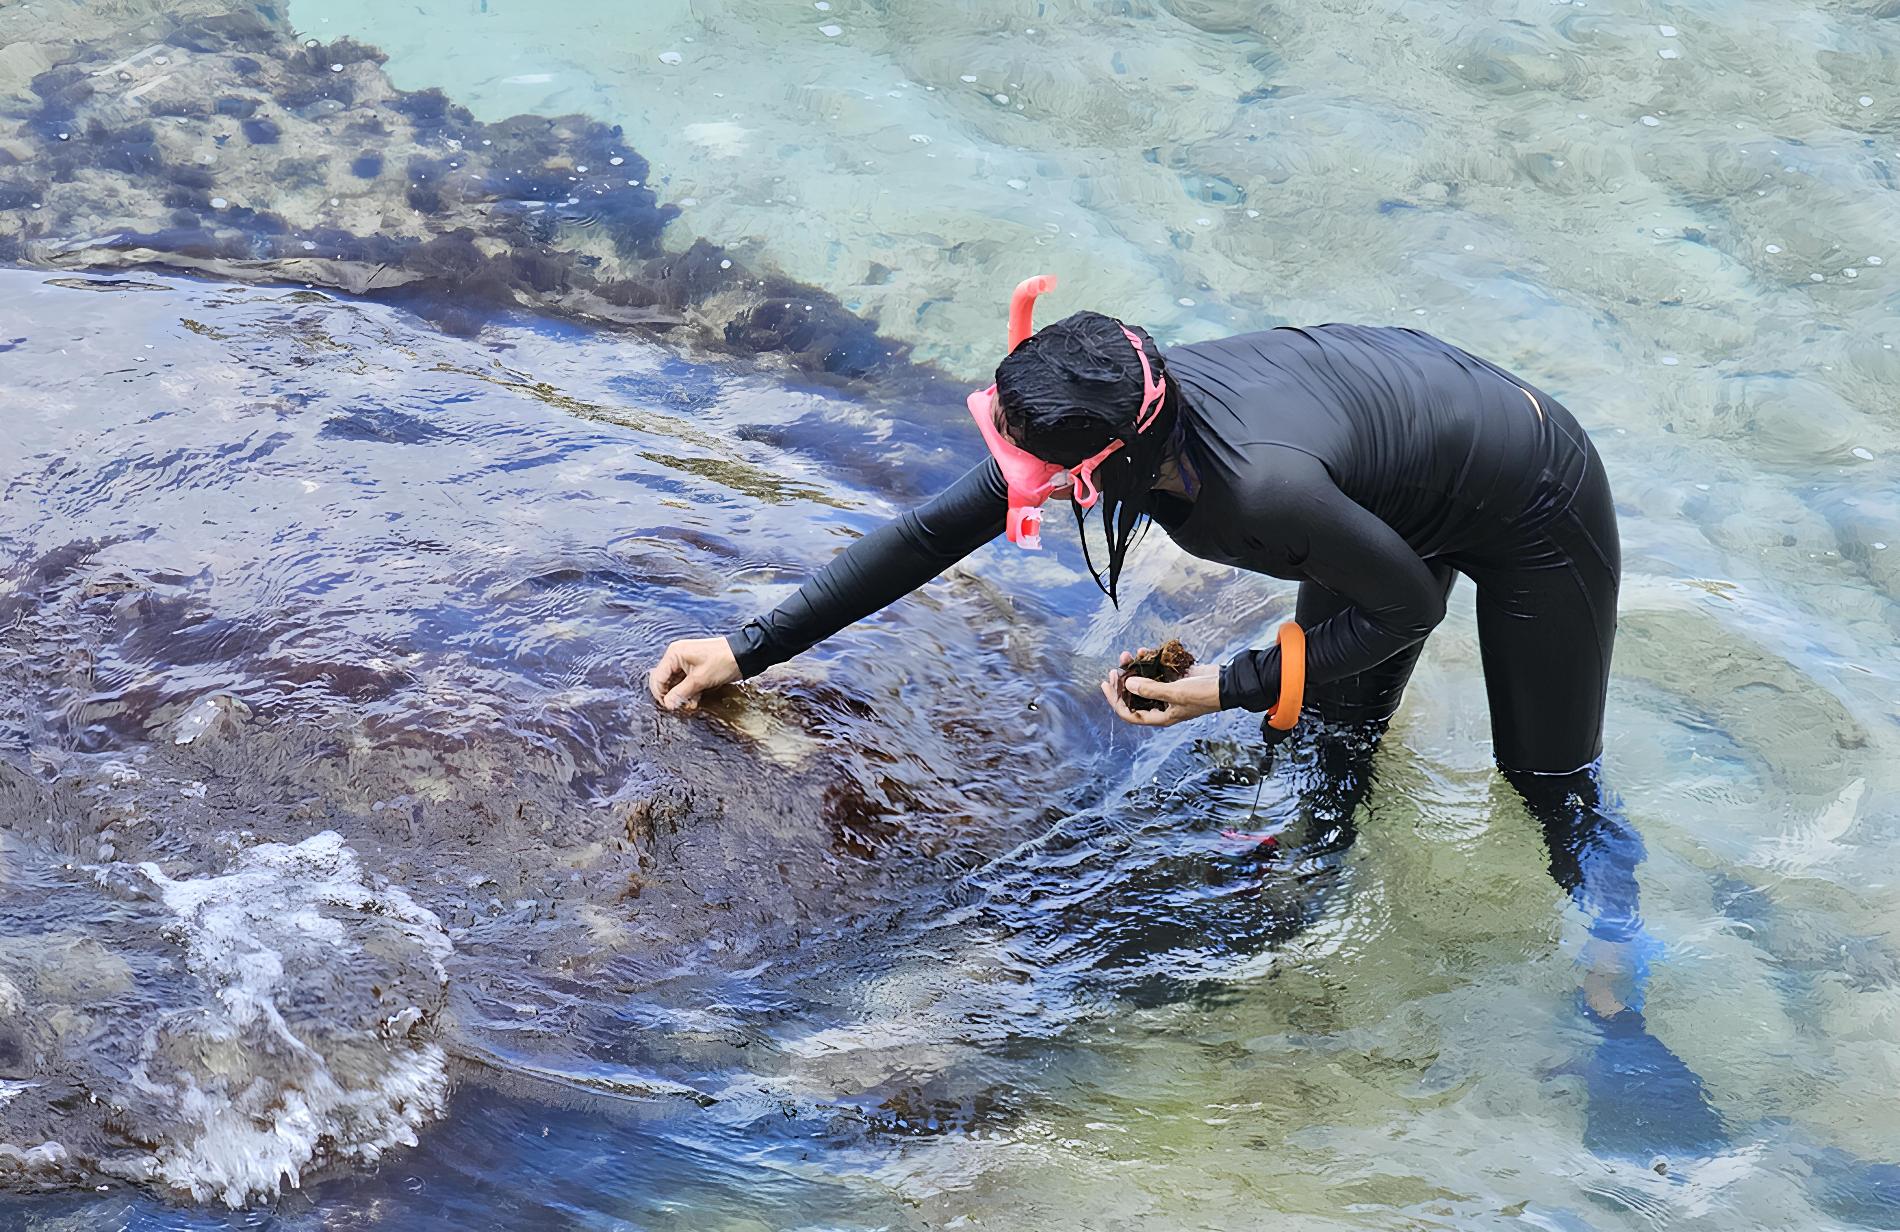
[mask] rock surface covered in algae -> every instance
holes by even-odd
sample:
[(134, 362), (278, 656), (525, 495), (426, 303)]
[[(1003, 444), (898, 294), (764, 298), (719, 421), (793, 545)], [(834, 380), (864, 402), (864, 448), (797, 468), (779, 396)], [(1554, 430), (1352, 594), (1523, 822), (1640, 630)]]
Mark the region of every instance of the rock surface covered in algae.
[(513, 306), (649, 330), (722, 351), (774, 354), (811, 373), (848, 377), (905, 368), (905, 352), (826, 293), (750, 268), (704, 239), (670, 252), (659, 241), (678, 207), (658, 199), (635, 135), (583, 115), (521, 116), (484, 124), (437, 90), (403, 91), (389, 83), (380, 51), (350, 40), (305, 40), (270, 6), (186, 4), (137, 24), (91, 16), (32, 17), (18, 7), (0, 19), (0, 261), (65, 270), (158, 266), (246, 281), (292, 281), (397, 299), (451, 332), (471, 332), (496, 308)]

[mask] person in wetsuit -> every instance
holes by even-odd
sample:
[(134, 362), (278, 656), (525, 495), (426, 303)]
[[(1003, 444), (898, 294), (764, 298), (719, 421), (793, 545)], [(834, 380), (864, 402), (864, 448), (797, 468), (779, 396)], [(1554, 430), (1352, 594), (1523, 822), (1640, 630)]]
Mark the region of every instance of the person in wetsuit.
[[(1587, 433), (1556, 399), (1495, 365), (1418, 330), (1337, 324), (1276, 329), (1160, 350), (1145, 332), (1087, 311), (1046, 327), (1019, 344), (997, 369), (996, 426), (1022, 451), (1067, 468), (1121, 443), (1095, 470), (1109, 555), (1101, 586), (1114, 599), (1126, 551), (1147, 519), (1192, 555), (1299, 583), (1296, 619), (1306, 632), (1306, 704), (1300, 728), (1368, 756), (1392, 715), (1458, 574), (1476, 583), (1479, 635), (1497, 763), (1544, 828), (1552, 876), (1586, 912), (1605, 960), (1585, 982), (1581, 1008), (1609, 1039), (1638, 1038), (1636, 1051), (1609, 1064), (1632, 1083), (1678, 1080), (1697, 1141), (1720, 1135), (1698, 1080), (1641, 1026), (1641, 975), (1649, 943), (1637, 909), (1635, 870), (1643, 845), (1602, 787), (1599, 766), (1620, 571), (1618, 529), (1607, 475)], [(851, 545), (784, 603), (726, 637), (673, 642), (648, 677), (652, 694), (666, 709), (693, 709), (702, 691), (765, 671), (912, 591), (1003, 532), (1011, 494), (994, 456), (931, 501)], [(1116, 715), (1132, 724), (1167, 725), (1233, 707), (1265, 712), (1280, 692), (1280, 649), (1244, 650), (1223, 666), (1168, 684), (1112, 672), (1102, 689)], [(1161, 410), (1142, 428), (1144, 370), (1159, 374)], [(1125, 692), (1164, 703), (1160, 710), (1129, 709)], [(1353, 784), (1372, 781), (1351, 757)], [(1331, 841), (1351, 842), (1350, 822)]]

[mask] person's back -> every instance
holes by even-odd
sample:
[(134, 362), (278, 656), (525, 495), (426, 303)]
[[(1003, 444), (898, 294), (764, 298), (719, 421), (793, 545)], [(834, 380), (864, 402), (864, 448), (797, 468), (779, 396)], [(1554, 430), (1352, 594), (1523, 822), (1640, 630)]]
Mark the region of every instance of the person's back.
[[(1246, 494), (1257, 489), (1260, 468), (1284, 447), (1318, 459), (1340, 491), (1392, 527), (1419, 556), (1482, 561), (1497, 550), (1519, 545), (1574, 494), (1589, 468), (1591, 446), (1567, 409), (1528, 383), (1433, 336), (1410, 329), (1331, 324), (1273, 329), (1172, 348), (1164, 353), (1170, 375), (1179, 385), (1195, 462), (1212, 471), (1210, 489)], [(1235, 521), (1203, 517), (1174, 535), (1189, 550), (1227, 560), (1234, 555), (1221, 532)]]

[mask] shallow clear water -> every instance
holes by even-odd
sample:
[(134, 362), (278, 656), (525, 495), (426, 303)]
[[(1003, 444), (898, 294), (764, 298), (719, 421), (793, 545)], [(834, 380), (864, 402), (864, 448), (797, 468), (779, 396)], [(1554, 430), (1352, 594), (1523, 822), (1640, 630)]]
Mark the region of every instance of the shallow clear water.
[[(396, 87), (438, 87), (482, 120), (580, 111), (621, 127), (677, 216), (658, 239), (672, 253), (705, 236), (743, 265), (824, 289), (963, 379), (983, 375), (1015, 280), (1054, 271), (1061, 307), (1099, 306), (1180, 340), (1289, 320), (1417, 324), (1521, 371), (1570, 405), (1602, 446), (1619, 499), (1627, 570), (1606, 765), (1648, 843), (1644, 904), (1661, 942), (1649, 1023), (1707, 1082), (1732, 1144), (1662, 1175), (1585, 1151), (1572, 919), (1518, 803), (1492, 774), (1468, 588), (1428, 650), (1346, 860), (1311, 880), (1250, 868), (1217, 835), (1252, 799), (1234, 722), (1153, 734), (1111, 730), (1090, 684), (1116, 650), (1170, 631), (1215, 655), (1283, 616), (1292, 596), (1145, 543), (1121, 613), (1094, 596), (1067, 531), (1046, 559), (996, 551), (693, 724), (656, 719), (631, 682), (667, 637), (732, 623), (971, 455), (954, 397), (790, 378), (776, 368), (480, 308), (477, 338), (448, 337), (400, 309), (296, 288), (327, 271), (262, 253), (250, 289), (153, 273), (0, 272), (0, 389), (12, 411), (0, 528), (2, 1002), (0, 1143), (63, 1145), (19, 1170), (0, 1220), (35, 1228), (1900, 1227), (1893, 1182), (1842, 1161), (1900, 1161), (1900, 814), (1900, 477), (1893, 235), (1900, 234), (1900, 29), (1882, 4), (1157, 4), (443, 3), (292, 5), (303, 32), (375, 44)], [(142, 208), (112, 200), (116, 172), (52, 173), (53, 130), (0, 171), (60, 217), (0, 192), (30, 265), (61, 265)], [(333, 170), (304, 181), (260, 160), (361, 153), (218, 142), (218, 200), (369, 229), (427, 225)], [(170, 6), (0, 11), (12, 46), (134, 54)], [(1265, 790), (1272, 826), (1321, 806), (1298, 757)], [(263, 1130), (302, 1189), (245, 1171)], [(194, 64), (177, 50), (125, 69), (124, 92)], [(557, 241), (596, 252), (583, 215)]]

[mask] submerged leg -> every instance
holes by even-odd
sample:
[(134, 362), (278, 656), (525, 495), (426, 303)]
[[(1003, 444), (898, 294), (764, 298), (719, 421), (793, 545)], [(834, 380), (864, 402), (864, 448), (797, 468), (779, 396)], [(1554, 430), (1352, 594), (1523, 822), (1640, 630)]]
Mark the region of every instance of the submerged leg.
[(1383, 723), (1341, 727), (1317, 721), (1304, 724), (1284, 749), (1274, 779), (1277, 818), (1286, 823), (1272, 838), (1211, 849), (1205, 842), (1182, 842), (1178, 829), (1155, 829), (1145, 842), (1117, 845), (1115, 868), (1079, 906), (1095, 922), (1086, 928), (1101, 951), (1094, 965), (1102, 970), (1147, 971), (1124, 982), (1121, 993), (1148, 1005), (1171, 1000), (1207, 985), (1197, 960), (1215, 956), (1251, 956), (1295, 937), (1323, 911), (1345, 856), (1355, 837), (1354, 815), (1372, 781), (1372, 759)]
[(1356, 840), (1356, 816), (1372, 787), (1374, 756), (1388, 725), (1383, 719), (1341, 723), (1316, 716), (1305, 720), (1283, 748), (1284, 770), (1297, 805), (1296, 822), (1283, 837), (1279, 853), (1304, 862), (1342, 857)]
[(1596, 766), (1569, 774), (1554, 775), (1505, 770), (1505, 777), (1525, 800), (1547, 843), (1550, 874), (1586, 915), (1591, 941), (1585, 948), (1583, 993), (1587, 1006), (1600, 1017), (1642, 1008), (1650, 957), (1655, 944), (1645, 930), (1639, 909), (1636, 870), (1646, 853), (1642, 839), (1623, 814), (1619, 801), (1604, 792)]
[(1621, 553), (1607, 478), (1593, 452), (1571, 506), (1523, 550), (1515, 568), (1478, 571), (1478, 625), (1496, 756), (1509, 781), (1522, 794), (1549, 843), (1549, 870), (1590, 922), (1578, 1005), (1600, 1039), (1584, 1070), (1589, 1095), (1585, 1142), (1595, 1152), (1646, 1159), (1660, 1153), (1706, 1153), (1722, 1146), (1726, 1132), (1697, 1075), (1646, 1028), (1643, 1006), (1648, 965), (1660, 948), (1643, 927), (1635, 872), (1645, 853), (1642, 840), (1600, 782), (1598, 763), (1616, 622)]
[(1725, 1146), (1727, 1132), (1698, 1075), (1648, 1030), (1642, 1012), (1650, 959), (1661, 949), (1645, 928), (1639, 909), (1636, 870), (1646, 851), (1615, 799), (1603, 790), (1596, 767), (1565, 775), (1546, 775), (1507, 771), (1505, 776), (1523, 796), (1546, 837), (1551, 875), (1586, 915), (1590, 935), (1581, 957), (1580, 1013), (1598, 1030), (1599, 1043), (1583, 1068), (1588, 1096), (1584, 1145), (1598, 1153), (1647, 1159), (1656, 1154), (1707, 1154)]
[[(1309, 690), (1301, 721), (1277, 754), (1272, 789), (1282, 802), (1275, 810), (1288, 824), (1273, 838), (1212, 855), (1204, 848), (1146, 858), (1123, 856), (1113, 881), (1089, 897), (1089, 910), (1097, 914), (1098, 969), (1149, 971), (1123, 982), (1121, 994), (1148, 1003), (1172, 999), (1205, 986), (1189, 962), (1173, 962), (1170, 956), (1253, 955), (1293, 937), (1319, 916), (1356, 833), (1355, 817), (1373, 782), (1373, 756), (1419, 656), (1422, 642), (1357, 675)], [(1345, 600), (1310, 582), (1300, 586), (1296, 617), (1304, 627), (1314, 626), (1345, 606)], [(1447, 566), (1433, 566), (1447, 590), (1457, 575)]]
[[(1295, 783), (1305, 823), (1300, 850), (1305, 855), (1336, 855), (1349, 849), (1355, 837), (1354, 818), (1372, 783), (1372, 756), (1399, 704), (1425, 643), (1419, 641), (1364, 672), (1311, 688), (1305, 702), (1302, 721), (1295, 729), (1287, 748), (1311, 747), (1312, 759), (1297, 758), (1300, 776)], [(1313, 582), (1302, 582), (1297, 596), (1296, 619), (1302, 627), (1311, 628), (1350, 606), (1345, 599)], [(1458, 575), (1449, 565), (1430, 561), (1433, 576), (1448, 595)]]

